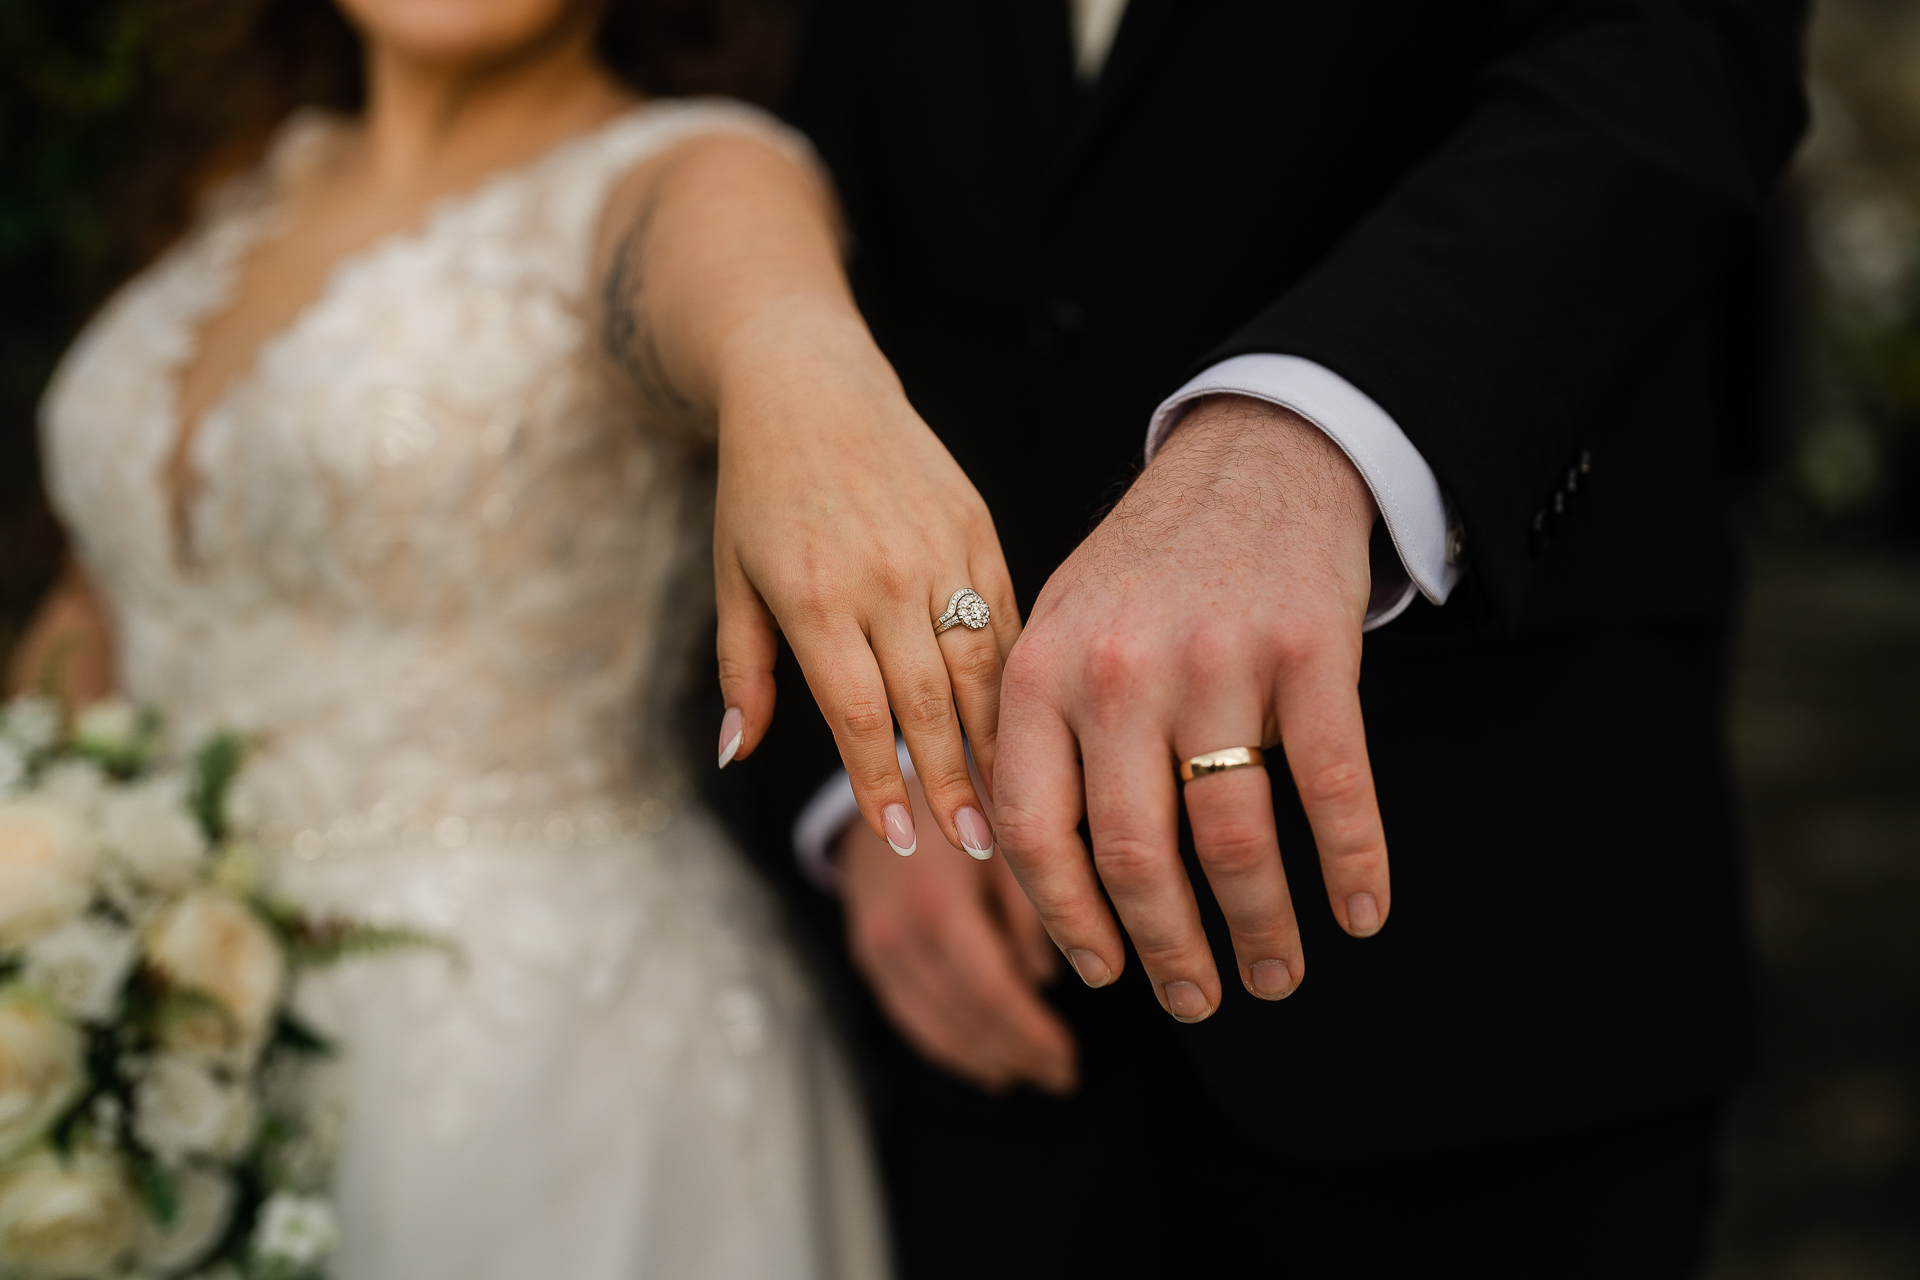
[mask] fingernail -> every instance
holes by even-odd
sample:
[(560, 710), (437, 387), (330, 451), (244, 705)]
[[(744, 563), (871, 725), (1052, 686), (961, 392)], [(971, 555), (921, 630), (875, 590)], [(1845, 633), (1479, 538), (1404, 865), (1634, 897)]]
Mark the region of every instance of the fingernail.
[(1283, 960), (1264, 960), (1249, 966), (1251, 984), (1255, 993), (1265, 999), (1280, 999), (1291, 993), (1294, 983), (1289, 967)]
[(1188, 981), (1176, 981), (1166, 984), (1164, 989), (1171, 1013), (1180, 1021), (1190, 1023), (1200, 1021), (1209, 1015), (1211, 1010), (1202, 991), (1195, 983)]
[(1111, 981), (1112, 973), (1104, 961), (1096, 954), (1086, 949), (1075, 948), (1067, 951), (1066, 955), (1075, 972), (1088, 987), (1101, 988)]
[(973, 807), (965, 807), (957, 812), (955, 819), (965, 850), (975, 859), (986, 860), (992, 857), (994, 842), (991, 828), (983, 814)]
[(917, 847), (917, 837), (911, 812), (904, 804), (891, 804), (883, 810), (883, 824), (890, 847), (898, 854), (905, 856), (913, 854)]
[(741, 743), (743, 732), (743, 713), (738, 707), (727, 709), (723, 717), (719, 738), (718, 767), (723, 770), (734, 758)]
[(1379, 909), (1374, 894), (1362, 892), (1351, 895), (1346, 902), (1349, 924), (1349, 932), (1355, 936), (1366, 937), (1377, 932), (1381, 924)]

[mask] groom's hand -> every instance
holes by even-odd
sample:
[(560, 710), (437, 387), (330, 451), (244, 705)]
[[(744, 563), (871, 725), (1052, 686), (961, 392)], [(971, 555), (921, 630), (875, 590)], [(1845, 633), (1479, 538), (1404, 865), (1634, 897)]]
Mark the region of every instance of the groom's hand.
[[(1219, 397), (1194, 408), (1115, 509), (1049, 580), (1009, 660), (1003, 685), (996, 804), (1001, 847), (1055, 942), (1086, 983), (1103, 986), (1122, 971), (1123, 942), (1100, 891), (1103, 884), (1166, 1009), (1184, 1022), (1205, 1019), (1219, 1006), (1221, 985), (1177, 848), (1178, 761), (1225, 747), (1282, 745), (1314, 834), (1334, 915), (1351, 935), (1378, 931), (1390, 909), (1387, 861), (1357, 694), (1375, 504), (1355, 468), (1323, 433), (1291, 413), (1243, 397)], [(1231, 930), (1241, 981), (1257, 997), (1275, 1000), (1293, 992), (1305, 974), (1299, 935), (1277, 844), (1267, 771), (1250, 766), (1183, 784), (1199, 859)], [(1093, 843), (1091, 859), (1076, 832), (1084, 805)]]

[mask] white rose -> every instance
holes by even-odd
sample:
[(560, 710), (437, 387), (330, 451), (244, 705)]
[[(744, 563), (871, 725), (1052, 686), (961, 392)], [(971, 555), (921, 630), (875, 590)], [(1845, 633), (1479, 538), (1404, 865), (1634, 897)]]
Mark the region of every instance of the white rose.
[(217, 890), (203, 889), (185, 895), (153, 921), (148, 937), (149, 961), (173, 984), (209, 996), (235, 1020), (245, 1040), (254, 1045), (263, 1044), (284, 985), (287, 964), (279, 945), (255, 912), (239, 900)]
[(91, 823), (108, 786), (106, 776), (99, 766), (90, 761), (69, 759), (54, 763), (43, 772), (34, 793), (36, 797), (64, 804)]
[(85, 1021), (107, 1022), (117, 1014), (123, 985), (137, 958), (137, 940), (129, 930), (89, 916), (75, 918), (30, 944), (26, 951), (25, 980), (54, 1000), (70, 1014)]
[(166, 1275), (180, 1274), (197, 1265), (224, 1236), (230, 1224), (236, 1197), (235, 1183), (224, 1173), (200, 1166), (190, 1166), (178, 1172), (175, 1184), (179, 1204), (173, 1222), (164, 1225), (149, 1216), (143, 1218), (136, 1245), (137, 1264), (143, 1269)]
[(30, 755), (47, 749), (58, 739), (62, 716), (59, 705), (55, 700), (41, 695), (22, 695), (9, 702), (0, 716), (0, 731)]
[(83, 820), (69, 806), (36, 795), (0, 803), (0, 950), (16, 949), (81, 912), (91, 899), (90, 875), (95, 861), (95, 846)]
[(137, 745), (140, 734), (140, 718), (138, 710), (123, 699), (111, 697), (92, 704), (80, 712), (75, 720), (73, 738), (78, 747), (116, 756), (131, 750)]
[(132, 1245), (140, 1213), (121, 1164), (102, 1153), (82, 1152), (65, 1161), (44, 1146), (0, 1174), (0, 1272), (38, 1280), (78, 1280), (110, 1274)]
[(257, 1047), (230, 1016), (209, 998), (175, 994), (163, 1001), (156, 1020), (156, 1034), (161, 1048), (205, 1065), (237, 1072), (251, 1068)]
[(79, 1029), (42, 998), (19, 984), (0, 989), (0, 1159), (35, 1143), (85, 1089), (84, 1042)]
[(202, 1065), (180, 1055), (165, 1053), (154, 1056), (146, 1065), (134, 1090), (133, 1134), (164, 1163), (179, 1164), (186, 1156), (203, 1154), (225, 1159), (237, 1158), (250, 1145), (257, 1125), (258, 1109), (246, 1085), (223, 1083)]
[(327, 1256), (338, 1245), (339, 1235), (336, 1219), (329, 1203), (321, 1198), (277, 1192), (264, 1203), (251, 1243), (254, 1256), (265, 1263), (283, 1263), (297, 1270), (309, 1269)]
[(209, 847), (200, 826), (187, 809), (185, 778), (162, 777), (110, 790), (101, 803), (101, 843), (147, 885), (162, 891), (176, 891), (188, 887), (201, 867)]

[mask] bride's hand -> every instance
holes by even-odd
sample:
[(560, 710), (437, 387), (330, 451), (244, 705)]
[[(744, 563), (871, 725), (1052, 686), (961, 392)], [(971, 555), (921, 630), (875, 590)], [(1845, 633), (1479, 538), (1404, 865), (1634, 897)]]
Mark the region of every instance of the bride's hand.
[[(833, 732), (866, 823), (903, 854), (916, 847), (911, 801), (896, 758), (896, 719), (940, 830), (950, 843), (984, 859), (993, 851), (991, 826), (967, 772), (968, 743), (987, 788), (992, 790), (1001, 670), (1021, 625), (1004, 560), (986, 505), (955, 461), (907, 401), (898, 380), (852, 309), (797, 298), (769, 309), (733, 336), (720, 393), (719, 475), (715, 539), (721, 681), (727, 709), (720, 737), (721, 762), (749, 754), (767, 731), (775, 707), (774, 666), (778, 634), (785, 635)], [(982, 631), (955, 625), (936, 637), (932, 624), (962, 587), (973, 587), (990, 605), (990, 622)]]
[[(598, 244), (603, 345), (655, 413), (719, 421), (719, 479), (715, 542), (722, 682), (727, 708), (721, 735), (720, 763), (752, 753), (772, 721), (777, 634), (785, 634), (835, 735), (863, 815), (874, 832), (907, 853), (915, 844), (912, 816), (893, 741), (896, 718), (945, 838), (983, 858), (992, 853), (992, 830), (967, 772), (964, 728), (988, 790), (993, 784), (1000, 672), (1019, 630), (1017, 610), (991, 519), (974, 487), (911, 406), (856, 310), (842, 269), (833, 195), (817, 171), (759, 140), (711, 136), (685, 143), (638, 168), (611, 197)], [(970, 585), (988, 602), (992, 622), (980, 632), (956, 626), (936, 639), (932, 625), (955, 591)]]

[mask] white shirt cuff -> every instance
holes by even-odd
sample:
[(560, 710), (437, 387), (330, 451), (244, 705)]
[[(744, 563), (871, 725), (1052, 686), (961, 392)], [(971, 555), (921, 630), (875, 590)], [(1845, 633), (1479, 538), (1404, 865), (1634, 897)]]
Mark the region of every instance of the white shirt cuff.
[(1374, 566), (1374, 587), (1363, 629), (1368, 631), (1394, 619), (1411, 604), (1416, 592), (1435, 604), (1443, 604), (1460, 577), (1461, 535), (1453, 523), (1436, 479), (1426, 461), (1384, 409), (1350, 382), (1318, 363), (1297, 356), (1265, 353), (1234, 356), (1203, 371), (1160, 405), (1151, 419), (1146, 450), (1148, 460), (1193, 402), (1206, 395), (1246, 395), (1286, 409), (1314, 424), (1339, 446), (1360, 473), (1376, 501), (1400, 564)]
[[(847, 773), (840, 769), (820, 787), (795, 820), (791, 835), (797, 863), (804, 877), (822, 891), (837, 895), (841, 887), (842, 870), (831, 856), (832, 846), (849, 822), (859, 819), (859, 809)], [(909, 781), (918, 777), (903, 739), (896, 739), (898, 763), (904, 778)]]

